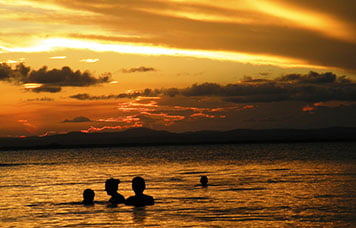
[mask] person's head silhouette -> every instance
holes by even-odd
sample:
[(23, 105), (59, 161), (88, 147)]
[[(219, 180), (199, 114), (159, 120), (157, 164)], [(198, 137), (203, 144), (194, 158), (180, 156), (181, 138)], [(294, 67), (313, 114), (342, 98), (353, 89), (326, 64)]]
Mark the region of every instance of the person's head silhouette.
[(142, 195), (144, 190), (145, 190), (146, 186), (145, 184), (145, 180), (141, 177), (135, 177), (134, 179), (133, 177), (132, 184), (132, 188), (134, 191), (136, 195)]
[(145, 181), (142, 177), (136, 177), (132, 179), (132, 188), (135, 193), (135, 195), (128, 198), (125, 202), (126, 205), (130, 205), (138, 207), (140, 207), (148, 205), (154, 205), (154, 200), (152, 196), (147, 195), (143, 194), (143, 192), (145, 189), (146, 188)]
[(106, 193), (112, 197), (109, 200), (110, 205), (107, 205), (111, 207), (116, 207), (117, 205), (118, 204), (123, 203), (125, 202), (125, 198), (120, 194), (118, 192), (118, 186), (120, 182), (120, 180), (118, 179), (111, 178), (105, 181), (105, 191), (108, 192)]
[(112, 196), (112, 195), (116, 194), (118, 190), (118, 186), (120, 182), (120, 180), (118, 179), (111, 178), (107, 180), (106, 179), (105, 186), (105, 190), (107, 193), (107, 194)]
[(200, 181), (201, 185), (205, 187), (208, 185), (208, 180), (207, 176), (201, 176)]
[(95, 195), (95, 194), (93, 190), (91, 189), (85, 189), (83, 193), (83, 204), (88, 205), (94, 204), (94, 200), (93, 202)]

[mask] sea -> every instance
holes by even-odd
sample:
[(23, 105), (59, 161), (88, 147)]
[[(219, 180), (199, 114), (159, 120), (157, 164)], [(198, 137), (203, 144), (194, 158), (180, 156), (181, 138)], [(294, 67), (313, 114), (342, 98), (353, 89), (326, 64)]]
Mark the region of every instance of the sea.
[[(292, 143), (238, 144), (126, 147), (0, 151), (0, 227), (231, 227), (356, 227), (356, 142), (324, 142), (322, 143)], [(105, 180), (112, 177), (120, 179), (119, 192), (126, 198), (134, 194), (131, 188), (131, 179), (137, 176), (143, 177), (146, 182), (145, 194), (153, 196), (156, 205), (143, 207), (119, 205), (115, 208), (107, 206), (108, 196), (104, 190)], [(96, 202), (93, 207), (81, 205), (83, 189), (94, 189)], [(210, 184), (206, 187), (199, 186), (200, 177), (204, 175), (208, 177)]]

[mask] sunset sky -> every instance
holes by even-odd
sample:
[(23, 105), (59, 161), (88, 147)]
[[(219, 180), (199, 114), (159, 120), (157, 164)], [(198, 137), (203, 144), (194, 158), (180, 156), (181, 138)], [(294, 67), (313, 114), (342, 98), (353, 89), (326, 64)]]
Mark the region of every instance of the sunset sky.
[(121, 0), (0, 0), (0, 106), (0, 137), (17, 137), (66, 133), (71, 131), (94, 132), (118, 131), (132, 127), (146, 127), (177, 132), (204, 130), (226, 130), (238, 128), (266, 129), (273, 128), (319, 128), (337, 126), (356, 127), (356, 5), (354, 0), (301, 0), (295, 1), (283, 0)]

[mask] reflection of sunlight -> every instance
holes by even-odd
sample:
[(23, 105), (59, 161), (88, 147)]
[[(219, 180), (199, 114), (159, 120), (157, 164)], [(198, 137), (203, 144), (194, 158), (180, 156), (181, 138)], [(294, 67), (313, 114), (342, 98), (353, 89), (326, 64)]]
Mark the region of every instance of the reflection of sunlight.
[(52, 56), (54, 57), (49, 57), (49, 59), (55, 59), (53, 60), (60, 59), (65, 59), (68, 57), (64, 56)]
[(313, 112), (315, 109), (315, 108), (309, 105), (308, 105), (302, 108), (303, 113), (304, 112), (313, 113)]
[(202, 113), (194, 113), (189, 116), (192, 118), (213, 118), (217, 117), (215, 115), (211, 115), (207, 114), (200, 112)]
[(99, 61), (99, 59), (97, 58), (93, 59), (81, 59), (80, 62), (93, 63), (95, 63)]
[(96, 127), (92, 126), (87, 129), (80, 130), (80, 132), (85, 133), (91, 133), (98, 132), (106, 130), (121, 130), (131, 128), (136, 128), (144, 126), (140, 123), (138, 122), (131, 125), (121, 126), (122, 125), (114, 126), (110, 126)]
[(138, 101), (147, 100), (159, 100), (162, 98), (160, 97), (145, 97), (139, 96), (134, 100)]
[(6, 63), (12, 64), (13, 63), (20, 63), (22, 61), (11, 60), (7, 60)]
[(355, 105), (356, 103), (355, 101), (338, 101), (334, 100), (336, 101), (332, 101), (318, 102), (313, 104), (313, 106), (318, 107), (328, 107), (333, 108), (343, 106), (348, 106)]
[(267, 55), (262, 55), (222, 51), (214, 51), (185, 49), (169, 48), (161, 46), (138, 45), (131, 43), (99, 43), (92, 41), (87, 41), (75, 39), (59, 38), (49, 38), (38, 42), (37, 45), (27, 47), (3, 48), (6, 52), (23, 52), (27, 53), (38, 52), (45, 52), (57, 49), (63, 49), (67, 48), (74, 49), (81, 49), (99, 52), (112, 52), (128, 54), (149, 55), (153, 55), (157, 56), (162, 55), (171, 56), (204, 58), (208, 59), (229, 61), (262, 65), (275, 65), (283, 67), (305, 67), (324, 68), (320, 66), (310, 65), (301, 60), (290, 58)]
[(32, 89), (41, 87), (43, 84), (37, 83), (28, 83), (24, 84), (24, 87), (27, 89)]

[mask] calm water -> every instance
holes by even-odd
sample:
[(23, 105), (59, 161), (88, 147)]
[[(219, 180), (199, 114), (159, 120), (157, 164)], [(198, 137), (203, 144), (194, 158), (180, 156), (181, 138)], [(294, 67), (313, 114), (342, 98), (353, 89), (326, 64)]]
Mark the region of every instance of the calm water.
[[(109, 148), (15, 151), (0, 151), (0, 227), (167, 227), (356, 227), (356, 143), (301, 143), (293, 144), (219, 145)], [(120, 206), (116, 208), (107, 208), (104, 202), (90, 208), (72, 203), (82, 201), (82, 191), (86, 188), (92, 188), (96, 193), (95, 201), (105, 201), (109, 199), (104, 190), (104, 183), (107, 178), (113, 177), (121, 179), (119, 192), (126, 197), (132, 195), (130, 180), (137, 175), (145, 177), (147, 188), (145, 193), (154, 196), (156, 205), (143, 208), (135, 208), (128, 206)], [(201, 175), (208, 175), (210, 185), (207, 189), (196, 186)]]

